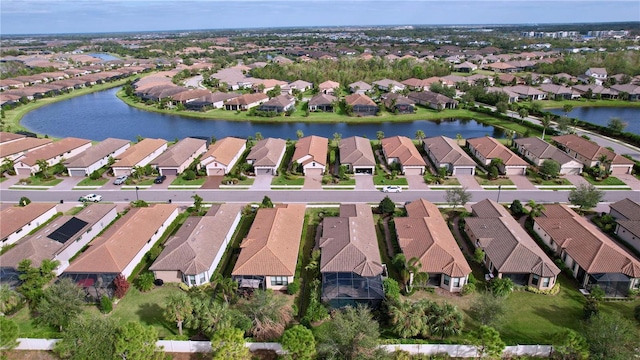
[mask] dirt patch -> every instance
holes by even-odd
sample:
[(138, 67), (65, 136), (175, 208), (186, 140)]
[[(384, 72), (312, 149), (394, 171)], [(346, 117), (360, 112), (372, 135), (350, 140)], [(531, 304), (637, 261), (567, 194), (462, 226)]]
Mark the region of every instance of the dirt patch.
[(14, 350), (6, 353), (8, 360), (57, 360), (58, 358), (53, 352), (49, 351), (32, 351)]

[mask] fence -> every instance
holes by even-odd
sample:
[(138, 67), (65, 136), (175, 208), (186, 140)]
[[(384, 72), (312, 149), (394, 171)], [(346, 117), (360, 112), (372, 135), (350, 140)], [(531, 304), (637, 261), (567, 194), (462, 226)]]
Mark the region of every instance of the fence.
[[(412, 354), (425, 354), (430, 355), (446, 353), (453, 357), (466, 358), (470, 358), (477, 357), (476, 347), (469, 345), (422, 344), (394, 344), (380, 346), (390, 352), (400, 350), (408, 352)], [(160, 340), (155, 344), (162, 347), (165, 352), (184, 353), (205, 353), (211, 351), (211, 345), (209, 341), (186, 341)], [(504, 350), (503, 354), (520, 355), (526, 355), (542, 357), (548, 357), (552, 351), (552, 346), (548, 345), (518, 345), (516, 346), (507, 346)], [(20, 338), (18, 347), (15, 350), (52, 350), (58, 339), (42, 339)], [(251, 351), (260, 350), (272, 350), (279, 354), (285, 353), (280, 343), (270, 343), (266, 342), (260, 343), (244, 343)]]

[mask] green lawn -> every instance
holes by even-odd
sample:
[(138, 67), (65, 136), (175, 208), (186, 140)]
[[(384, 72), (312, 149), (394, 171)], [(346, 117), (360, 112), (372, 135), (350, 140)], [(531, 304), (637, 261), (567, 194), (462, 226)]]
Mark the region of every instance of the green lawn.
[(496, 186), (501, 185), (513, 185), (513, 182), (509, 179), (501, 178), (493, 180), (489, 180), (487, 177), (487, 174), (481, 173), (476, 173), (475, 178), (479, 185), (492, 185)]
[(160, 287), (156, 287), (152, 290), (148, 292), (142, 293), (132, 286), (124, 298), (118, 302), (110, 316), (122, 324), (132, 321), (146, 325), (150, 325), (156, 328), (160, 339), (173, 335), (178, 335), (178, 330), (175, 324), (166, 322), (163, 317), (163, 309), (166, 300), (170, 294), (181, 291), (177, 286), (168, 284)]
[(0, 176), (0, 183), (1, 183), (7, 180), (8, 178), (6, 176), (2, 176), (1, 178)]
[(288, 176), (284, 174), (282, 174), (278, 176), (273, 178), (271, 185), (281, 185), (300, 186), (304, 185), (305, 180), (304, 176), (290, 175)]
[(398, 177), (394, 179), (390, 179), (386, 178), (386, 174), (384, 172), (380, 171), (373, 177), (374, 185), (392, 185), (407, 186), (408, 184), (406, 178), (402, 177)]
[(440, 183), (437, 182), (437, 178), (435, 175), (431, 174), (426, 174), (424, 177), (425, 183), (436, 186), (439, 185), (446, 185), (451, 186), (456, 185), (460, 185), (458, 179), (453, 176), (448, 176), (447, 178), (443, 179), (440, 180)]
[(585, 173), (585, 174), (584, 178), (590, 183), (594, 185), (626, 185), (626, 183), (625, 183), (619, 179), (613, 176), (610, 176), (600, 181), (596, 180), (595, 178), (590, 175)]
[(88, 177), (85, 177), (84, 179), (79, 182), (76, 186), (102, 186), (107, 183), (110, 180), (106, 178), (101, 178), (94, 180)]
[[(238, 183), (234, 185), (253, 185), (255, 178), (251, 177), (247, 177), (243, 180), (238, 180)], [(222, 181), (222, 185), (229, 185), (228, 183), (229, 181), (233, 181), (234, 178), (228, 177), (224, 177), (224, 178)]]
[(207, 178), (203, 177), (197, 178), (193, 180), (185, 180), (182, 176), (178, 176), (171, 184), (172, 185), (202, 185), (206, 182)]
[(22, 179), (15, 185), (22, 185), (23, 180), (27, 183), (24, 185), (39, 186), (54, 186), (58, 184), (63, 181), (63, 179), (57, 178), (51, 178), (47, 180), (37, 176), (31, 176), (31, 177), (24, 179)]
[(551, 180), (544, 179), (538, 174), (533, 174), (530, 172), (528, 172), (527, 177), (533, 184), (542, 185), (573, 185), (570, 181), (565, 178), (560, 177), (555, 179), (549, 179)]
[(345, 180), (338, 180), (338, 182), (329, 184), (325, 184), (328, 186), (335, 185), (349, 186), (353, 186), (357, 183), (356, 182), (355, 178), (351, 177), (349, 179)]

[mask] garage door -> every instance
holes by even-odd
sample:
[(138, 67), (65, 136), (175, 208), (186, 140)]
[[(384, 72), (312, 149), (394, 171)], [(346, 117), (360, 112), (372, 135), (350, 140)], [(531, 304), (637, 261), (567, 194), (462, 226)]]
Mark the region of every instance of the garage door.
[(617, 175), (630, 173), (629, 172), (629, 168), (627, 167), (619, 167), (611, 166), (611, 170), (613, 175)]
[(82, 177), (86, 176), (85, 170), (81, 169), (75, 169), (73, 170), (69, 170), (69, 172), (70, 176), (75, 177)]
[(355, 170), (355, 174), (369, 174), (369, 175), (373, 174), (373, 168), (356, 168)]
[(405, 175), (422, 175), (422, 169), (418, 168), (407, 168), (409, 169), (405, 169)]
[(261, 168), (259, 169), (255, 169), (256, 175), (271, 175), (272, 173), (272, 169), (268, 168)]
[(160, 169), (160, 174), (163, 175), (177, 175), (178, 171), (177, 169)]
[(323, 173), (323, 170), (321, 169), (307, 169), (305, 170), (305, 174), (306, 176), (315, 177), (322, 177)]
[(456, 175), (473, 175), (473, 168), (454, 168), (454, 170), (453, 174)]
[(524, 168), (516, 167), (507, 167), (506, 170), (506, 175), (520, 175), (524, 174)]
[(562, 168), (561, 170), (561, 174), (570, 175), (579, 175), (580, 173), (581, 168)]
[(207, 169), (207, 172), (208, 176), (223, 176), (224, 174), (224, 169), (220, 168), (216, 168), (212, 169)]

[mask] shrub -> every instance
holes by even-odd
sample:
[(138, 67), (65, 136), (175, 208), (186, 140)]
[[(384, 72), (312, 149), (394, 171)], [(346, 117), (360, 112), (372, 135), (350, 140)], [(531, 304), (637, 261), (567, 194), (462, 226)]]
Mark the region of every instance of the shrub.
[(136, 278), (135, 283), (136, 288), (142, 292), (150, 291), (153, 287), (155, 278), (152, 272), (147, 271), (147, 272), (141, 274)]
[(129, 289), (130, 285), (130, 284), (124, 276), (125, 275), (119, 274), (114, 280), (114, 288), (115, 286), (114, 294), (116, 298), (121, 299), (125, 296)]
[(179, 283), (179, 288), (184, 291), (188, 291), (190, 290), (189, 286), (182, 282)]
[(478, 264), (482, 264), (484, 260), (485, 255), (484, 251), (480, 248), (479, 247), (475, 249), (474, 254), (474, 259)]
[(298, 281), (296, 280), (288, 284), (287, 291), (287, 292), (289, 295), (293, 295), (297, 293), (299, 291), (300, 287), (300, 285)]
[(477, 280), (473, 274), (474, 273), (470, 273), (468, 277), (468, 283), (471, 284), (476, 284), (477, 282)]
[(476, 286), (474, 285), (476, 284), (468, 283), (464, 285), (461, 291), (461, 295), (465, 296), (474, 293), (476, 290)]
[(93, 171), (89, 176), (91, 180), (96, 180), (100, 178), (101, 178), (101, 173), (97, 170)]
[(556, 283), (551, 289), (543, 290), (536, 288), (532, 286), (526, 286), (525, 289), (526, 291), (531, 292), (536, 294), (553, 295), (557, 295), (560, 291), (560, 284)]
[(111, 312), (113, 308), (113, 305), (111, 300), (108, 296), (104, 295), (103, 295), (100, 301), (100, 310), (102, 313), (107, 314)]
[(194, 171), (192, 170), (186, 170), (183, 174), (183, 179), (188, 181), (197, 179), (196, 178), (196, 175)]
[(636, 320), (640, 322), (640, 305), (639, 305), (635, 307), (634, 312), (634, 316)]

